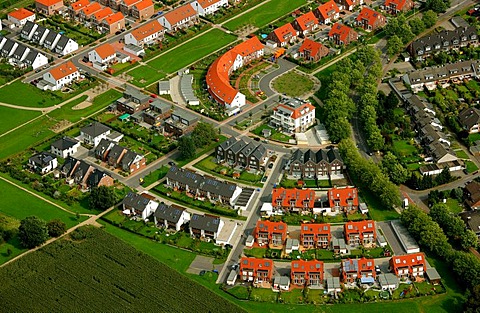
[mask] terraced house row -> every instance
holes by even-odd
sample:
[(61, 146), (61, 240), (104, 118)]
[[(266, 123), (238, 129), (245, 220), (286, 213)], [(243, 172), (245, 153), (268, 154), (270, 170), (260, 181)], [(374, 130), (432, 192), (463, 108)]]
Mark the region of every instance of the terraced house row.
[(253, 142), (247, 143), (241, 139), (237, 140), (236, 138), (232, 137), (216, 147), (215, 155), (217, 163), (221, 163), (225, 162), (232, 167), (240, 166), (246, 169), (254, 169), (258, 170), (263, 168), (264, 169), (268, 159), (267, 154), (267, 149), (261, 144), (256, 144)]

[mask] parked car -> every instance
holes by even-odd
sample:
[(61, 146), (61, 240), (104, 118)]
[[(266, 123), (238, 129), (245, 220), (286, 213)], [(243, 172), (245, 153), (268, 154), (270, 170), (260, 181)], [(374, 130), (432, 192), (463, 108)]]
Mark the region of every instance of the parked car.
[(255, 137), (254, 140), (256, 141), (260, 141), (260, 138), (259, 137)]
[(269, 169), (272, 169), (273, 167), (273, 163), (270, 163), (268, 166)]
[(173, 166), (177, 165), (174, 163), (176, 162), (171, 161), (170, 162), (169, 160), (168, 165)]

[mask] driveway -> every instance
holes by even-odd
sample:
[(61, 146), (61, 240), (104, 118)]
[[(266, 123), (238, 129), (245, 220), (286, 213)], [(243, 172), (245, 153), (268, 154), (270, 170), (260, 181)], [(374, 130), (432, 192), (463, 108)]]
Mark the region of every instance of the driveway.
[(389, 221), (385, 221), (383, 222), (377, 222), (378, 227), (382, 230), (383, 233), (385, 238), (392, 249), (394, 254), (397, 255), (402, 255), (406, 254), (406, 251), (404, 250), (402, 245), (396, 234), (394, 232)]
[(271, 89), (270, 84), (272, 80), (286, 72), (296, 67), (297, 65), (291, 62), (284, 59), (278, 59), (277, 63), (280, 67), (274, 71), (271, 72), (261, 78), (259, 82), (259, 87), (265, 94), (268, 98), (269, 97), (273, 95), (277, 93), (275, 91)]

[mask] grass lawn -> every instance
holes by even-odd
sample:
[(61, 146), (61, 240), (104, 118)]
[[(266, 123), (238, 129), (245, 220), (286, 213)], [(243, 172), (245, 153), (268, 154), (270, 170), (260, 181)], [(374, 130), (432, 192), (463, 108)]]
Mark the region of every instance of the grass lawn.
[(164, 165), (158, 169), (152, 172), (151, 172), (143, 178), (144, 182), (143, 184), (144, 186), (148, 186), (161, 179), (166, 175), (169, 169), (170, 168)]
[(464, 159), (468, 160), (469, 158), (469, 157), (465, 151), (463, 150), (455, 150), (455, 153), (458, 158)]
[(11, 129), (36, 117), (40, 115), (40, 112), (34, 111), (21, 110), (7, 107), (0, 106), (0, 115), (3, 116), (2, 121), (0, 124), (0, 135)]
[(417, 148), (409, 143), (407, 140), (394, 140), (393, 143), (393, 147), (399, 155), (400, 155), (404, 157), (410, 156), (416, 153), (417, 152)]
[(8, 241), (3, 243), (4, 244), (0, 244), (0, 264), (2, 264), (28, 250), (21, 245), (19, 238), (16, 236), (14, 237)]
[(263, 124), (253, 130), (252, 133), (257, 134), (255, 135), (261, 136), (263, 137), (262, 133), (263, 129), (270, 129), (271, 131), (271, 139), (274, 140), (288, 143), (291, 138), (291, 137), (279, 132), (275, 129), (265, 124)]
[(466, 168), (468, 172), (469, 173), (476, 172), (474, 171), (478, 170), (478, 166), (473, 162), (469, 160), (470, 161), (465, 161)]
[(267, 25), (271, 22), (293, 11), (297, 8), (307, 3), (305, 0), (291, 0), (287, 1), (281, 0), (271, 0), (249, 12), (223, 25), (228, 29), (233, 31), (238, 29), (246, 25), (252, 25), (261, 28)]
[(480, 133), (473, 133), (475, 134), (470, 134), (468, 137), (468, 141), (471, 143), (473, 143), (478, 140), (480, 140)]
[(259, 175), (247, 172), (248, 171), (245, 171), (241, 172), (239, 179), (244, 181), (251, 182), (260, 182), (262, 175)]
[(242, 285), (237, 285), (232, 288), (228, 289), (227, 290), (228, 293), (239, 299), (246, 300), (248, 300), (249, 296), (249, 293), (248, 288)]
[(279, 293), (274, 292), (270, 289), (258, 288), (254, 288), (251, 290), (250, 299), (252, 300), (260, 302), (276, 302), (278, 294)]
[(460, 204), (458, 200), (450, 198), (448, 198), (446, 204), (450, 210), (451, 212), (456, 213), (454, 214), (461, 213), (464, 209), (464, 207)]
[(382, 204), (378, 200), (377, 198), (373, 196), (370, 192), (366, 191), (361, 191), (360, 196), (366, 203), (369, 210), (368, 214), (373, 220), (380, 221), (397, 219), (401, 216), (393, 209), (388, 209), (384, 208)]
[(303, 95), (311, 91), (313, 87), (314, 82), (305, 75), (302, 75), (294, 71), (291, 71), (281, 76), (276, 78), (273, 82), (273, 88), (278, 92), (286, 95), (292, 97), (298, 97)]
[(3, 159), (13, 154), (19, 153), (36, 144), (41, 142), (46, 139), (52, 137), (55, 133), (48, 128), (55, 124), (56, 122), (44, 116), (4, 136), (0, 137), (0, 159)]
[(266, 248), (247, 248), (243, 251), (246, 256), (258, 258), (264, 258), (266, 254), (267, 250)]
[(213, 29), (183, 45), (168, 51), (163, 55), (147, 63), (149, 67), (143, 66), (137, 68), (127, 73), (135, 78), (131, 82), (136, 85), (142, 87), (146, 86), (166, 76), (171, 73), (173, 73), (215, 51), (235, 41), (236, 37), (217, 29)]
[(81, 217), (78, 221), (74, 215), (64, 211), (8, 183), (3, 180), (0, 180), (0, 197), (2, 200), (2, 204), (0, 207), (0, 212), (20, 220), (24, 219), (25, 217), (34, 215), (46, 221), (58, 218), (65, 222), (68, 228), (73, 226), (86, 219), (86, 217)]
[(302, 289), (293, 289), (287, 292), (281, 292), (278, 297), (280, 302), (280, 298), (284, 303), (291, 304), (302, 304), (304, 300), (303, 291)]

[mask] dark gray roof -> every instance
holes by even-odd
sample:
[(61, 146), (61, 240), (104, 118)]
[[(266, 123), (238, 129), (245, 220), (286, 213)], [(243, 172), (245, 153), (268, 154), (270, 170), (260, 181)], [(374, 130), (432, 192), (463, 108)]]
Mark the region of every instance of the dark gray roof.
[[(441, 159), (442, 158), (446, 155), (450, 153), (450, 151), (446, 148), (439, 142), (438, 141), (429, 145), (428, 147), (431, 152), (433, 157), (437, 160)], [(453, 152), (452, 155), (454, 155)]]
[(458, 117), (459, 121), (461, 124), (469, 129), (480, 122), (480, 111), (476, 108), (467, 108), (465, 109), (459, 113)]
[(73, 176), (75, 180), (80, 181), (82, 181), (87, 173), (91, 166), (89, 164), (82, 160), (80, 160), (78, 165), (73, 172), (72, 174), (71, 172), (71, 176)]
[(22, 44), (18, 44), (18, 45), (13, 54), (12, 53), (12, 57), (18, 60), (21, 60), (23, 56), (27, 50), (28, 48)]
[(24, 62), (31, 65), (35, 60), (37, 56), (38, 54), (39, 56), (39, 52), (34, 50), (31, 50), (26, 57), (25, 56)]
[(85, 127), (81, 128), (81, 132), (85, 133), (93, 137), (96, 137), (106, 132), (111, 130), (110, 128), (98, 122), (95, 122)]
[(247, 157), (249, 157), (255, 151), (256, 147), (254, 143), (252, 142), (250, 142), (241, 150), (241, 154), (242, 153)]
[(63, 51), (70, 39), (71, 38), (65, 37), (67, 36), (62, 35), (58, 41), (55, 47), (55, 51), (58, 53), (62, 51)]
[(156, 109), (154, 110), (161, 113), (165, 113), (171, 110), (171, 104), (170, 104), (167, 102), (157, 98), (158, 99), (156, 99), (150, 103), (150, 107), (154, 109)]
[(252, 156), (259, 160), (265, 156), (266, 152), (266, 147), (261, 144), (259, 145), (258, 145), (254, 152), (253, 151)]
[(190, 188), (198, 188), (203, 181), (203, 176), (200, 175), (192, 171), (176, 167), (177, 166), (172, 166), (169, 170), (166, 176), (168, 180), (169, 179), (180, 182), (181, 183), (190, 186)]
[(33, 162), (36, 165), (40, 167), (43, 167), (49, 164), (52, 160), (56, 159), (56, 156), (48, 152), (41, 152), (39, 153), (38, 153), (29, 158), (29, 162)]
[(58, 139), (50, 145), (60, 150), (65, 150), (70, 148), (79, 143), (78, 142), (76, 139), (75, 139), (68, 137), (65, 136), (65, 137)]
[(92, 188), (95, 187), (97, 187), (103, 177), (109, 176), (107, 174), (100, 170), (96, 169), (94, 169), (92, 173), (89, 176), (87, 180), (87, 185)]
[(134, 98), (134, 99), (138, 100), (138, 103), (144, 103), (148, 101), (150, 97), (150, 96), (146, 94), (135, 88), (131, 87), (128, 86), (124, 92), (124, 97), (128, 99)]
[(23, 36), (28, 36), (32, 31), (35, 26), (35, 23), (31, 22), (32, 21), (27, 21), (21, 31), (21, 34), (25, 35)]
[(247, 143), (241, 139), (234, 144), (230, 147), (230, 149), (235, 155), (247, 146)]
[(108, 158), (114, 158), (116, 161), (122, 153), (126, 148), (123, 147), (119, 145), (116, 144), (112, 146), (108, 154)]
[(77, 163), (78, 161), (77, 159), (70, 156), (68, 156), (65, 160), (60, 170), (65, 176), (70, 177), (73, 169)]
[(219, 147), (220, 147), (224, 150), (226, 150), (236, 143), (237, 142), (236, 138), (232, 137), (231, 137), (225, 141), (221, 143)]
[(44, 33), (49, 31), (48, 29), (40, 25), (37, 25), (37, 27), (34, 32), (32, 37), (32, 41), (36, 43), (39, 43), (41, 38), (43, 37)]
[(95, 155), (103, 156), (104, 154), (108, 149), (112, 143), (112, 142), (106, 139), (101, 139), (101, 140), (97, 146), (94, 150)]
[(52, 45), (58, 34), (54, 31), (51, 31), (51, 29), (45, 38), (44, 43), (44, 44), (51, 45)]
[(10, 54), (12, 49), (13, 49), (15, 43), (16, 42), (12, 40), (7, 38), (6, 41), (3, 46), (1, 50), (2, 55), (4, 55), (5, 56)]
[(148, 204), (151, 200), (147, 198), (133, 192), (129, 192), (122, 202), (125, 206), (131, 207), (136, 211), (143, 212), (146, 208)]
[(336, 160), (343, 162), (343, 160), (337, 148), (331, 148), (327, 150), (325, 149), (321, 149), (316, 152), (310, 149), (303, 151), (299, 149), (295, 150), (291, 157), (291, 161), (298, 161), (303, 164), (309, 161), (316, 163), (323, 161), (330, 163)]
[(188, 122), (188, 125), (190, 125), (198, 121), (199, 121), (199, 117), (197, 115), (190, 112), (186, 110), (179, 108), (176, 107), (172, 115), (175, 115), (184, 120)]
[(124, 155), (121, 161), (122, 167), (129, 167), (133, 161), (134, 161), (137, 156), (142, 156), (134, 151), (128, 150), (127, 151)]
[(434, 268), (427, 268), (425, 272), (429, 280), (437, 280), (441, 279), (441, 277), (437, 270)]
[[(477, 35), (475, 26), (469, 26), (467, 27), (460, 27), (453, 30), (444, 30), (437, 33), (432, 33), (414, 41), (411, 45), (411, 50), (415, 56), (421, 51), (430, 53), (434, 53), (440, 51), (445, 48), (460, 44), (460, 42), (474, 39)], [(430, 47), (430, 51), (426, 51), (426, 47)]]
[(205, 231), (214, 232), (218, 232), (219, 227), (220, 223), (220, 217), (216, 216), (206, 215), (202, 215), (196, 214), (194, 213), (190, 221), (190, 227), (194, 229), (200, 229)]
[(229, 198), (231, 198), (233, 195), (237, 187), (235, 184), (228, 183), (221, 181), (218, 180), (212, 177), (205, 177), (203, 182), (200, 186), (199, 188), (204, 191), (214, 194)]
[(463, 75), (474, 75), (476, 71), (480, 68), (480, 60), (466, 60), (448, 64), (443, 66), (426, 68), (414, 71), (409, 73), (407, 82), (411, 85), (422, 83), (433, 82), (439, 80), (447, 80), (453, 77)]
[(163, 204), (159, 204), (154, 214), (154, 216), (158, 219), (162, 219), (172, 223), (177, 223), (185, 209), (181, 208), (177, 206), (170, 206)]
[(467, 211), (460, 214), (461, 217), (471, 230), (477, 234), (478, 235), (480, 235), (480, 211)]

